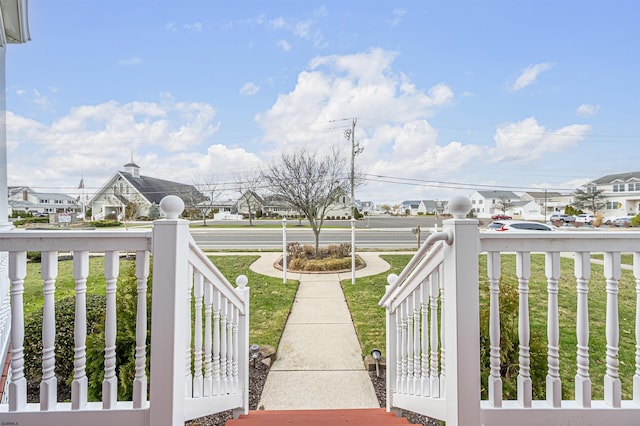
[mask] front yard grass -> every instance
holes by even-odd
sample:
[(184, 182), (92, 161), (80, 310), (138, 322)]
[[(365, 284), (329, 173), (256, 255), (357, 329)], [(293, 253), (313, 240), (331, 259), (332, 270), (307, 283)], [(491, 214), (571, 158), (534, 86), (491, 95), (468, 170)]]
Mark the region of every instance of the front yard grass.
[[(341, 283), (364, 355), (369, 354), (373, 347), (385, 351), (385, 310), (376, 304), (384, 294), (387, 276), (391, 273), (398, 274), (411, 257), (407, 255), (384, 255), (384, 259), (392, 265), (391, 270), (375, 276), (358, 279), (354, 286), (349, 279)], [(564, 400), (574, 399), (574, 377), (576, 373), (576, 325), (577, 307), (576, 282), (573, 271), (573, 260), (562, 258), (558, 297), (560, 333), (560, 370)], [(602, 265), (593, 264), (591, 272), (591, 279), (589, 283), (589, 363), (593, 400), (602, 399), (604, 391), (603, 378), (606, 371), (606, 313), (607, 295)], [(623, 399), (631, 399), (633, 378), (635, 367), (635, 280), (631, 271), (623, 269), (619, 285), (618, 305), (619, 319), (619, 365)], [(529, 298), (531, 334), (543, 336), (545, 348), (547, 343), (547, 283), (545, 275), (544, 255), (535, 255), (531, 259), (531, 273)], [(516, 255), (504, 254), (502, 258), (502, 275), (501, 286), (518, 287), (515, 273)], [(482, 256), (479, 261), (480, 299), (480, 311), (489, 309), (486, 257)]]

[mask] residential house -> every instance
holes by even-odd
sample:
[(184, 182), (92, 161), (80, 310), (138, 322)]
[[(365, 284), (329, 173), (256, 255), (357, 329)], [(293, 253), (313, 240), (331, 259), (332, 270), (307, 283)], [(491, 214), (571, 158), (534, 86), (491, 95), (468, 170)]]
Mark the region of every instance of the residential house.
[[(491, 190), (481, 190), (473, 193), (470, 197), (472, 208), (472, 212), (479, 217), (489, 217), (495, 214), (503, 213), (503, 206), (505, 202), (508, 205), (520, 200), (520, 197), (511, 191)], [(506, 213), (510, 214), (510, 209), (507, 209)]]
[(599, 212), (605, 216), (634, 216), (640, 212), (640, 171), (630, 172), (606, 175), (582, 186), (586, 192), (602, 191), (602, 199), (605, 203), (605, 209)]
[(360, 212), (361, 213), (365, 215), (375, 214), (377, 212), (377, 208), (376, 204), (372, 201), (364, 201), (356, 200), (357, 205)]
[(169, 195), (176, 195), (183, 200), (187, 209), (195, 207), (206, 198), (195, 186), (146, 176), (140, 175), (140, 167), (132, 161), (124, 165), (124, 170), (116, 172), (88, 201), (88, 205), (91, 209), (93, 219), (97, 220), (106, 218), (112, 215), (121, 220), (125, 217), (126, 208), (135, 209), (135, 213), (129, 213), (136, 217), (151, 217), (162, 199)]
[(421, 200), (418, 209), (418, 214), (427, 214), (431, 215), (440, 214), (444, 212), (446, 207), (447, 202), (438, 200)]
[(417, 215), (419, 210), (418, 211), (420, 204), (420, 200), (406, 200), (401, 203), (401, 209), (400, 213), (402, 214), (411, 215)]
[(540, 192), (527, 191), (521, 196), (521, 200), (526, 201), (533, 201), (543, 207), (542, 212), (542, 219), (546, 219), (552, 215), (565, 213), (566, 207), (572, 205), (573, 201), (573, 194), (563, 194), (553, 191), (538, 191)]
[(51, 213), (78, 213), (82, 210), (76, 198), (65, 194), (59, 193), (37, 192), (26, 186), (16, 186), (8, 188), (8, 201), (9, 213), (16, 212), (24, 212), (25, 214), (40, 215), (45, 215)]

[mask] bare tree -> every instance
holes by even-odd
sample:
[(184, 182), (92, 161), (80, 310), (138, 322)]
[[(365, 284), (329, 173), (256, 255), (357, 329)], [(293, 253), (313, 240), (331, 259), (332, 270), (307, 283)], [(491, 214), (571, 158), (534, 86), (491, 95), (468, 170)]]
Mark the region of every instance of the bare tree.
[(255, 171), (250, 170), (243, 173), (235, 175), (234, 182), (235, 190), (240, 194), (240, 198), (238, 201), (238, 213), (241, 213), (242, 207), (246, 207), (249, 218), (249, 225), (253, 226), (253, 219), (257, 214), (258, 210), (262, 208), (263, 201), (258, 192), (261, 187), (260, 173)]
[(319, 249), (319, 237), (327, 210), (341, 196), (348, 195), (350, 188), (350, 177), (345, 160), (334, 147), (325, 157), (313, 152), (309, 152), (305, 147), (289, 153), (283, 153), (279, 161), (271, 165), (262, 172), (262, 179), (270, 191), (288, 202), (291, 206), (304, 214), (309, 222), (315, 237), (315, 250), (317, 255)]
[(506, 215), (506, 212), (514, 207), (514, 203), (510, 200), (508, 196), (500, 196), (497, 202), (496, 203), (496, 207), (497, 207), (501, 210), (504, 215)]
[(215, 207), (218, 198), (223, 191), (213, 175), (207, 177), (203, 177), (199, 179), (194, 179), (194, 184), (204, 196), (204, 200), (197, 205), (202, 215), (203, 221), (203, 225), (207, 226), (207, 216), (211, 214)]

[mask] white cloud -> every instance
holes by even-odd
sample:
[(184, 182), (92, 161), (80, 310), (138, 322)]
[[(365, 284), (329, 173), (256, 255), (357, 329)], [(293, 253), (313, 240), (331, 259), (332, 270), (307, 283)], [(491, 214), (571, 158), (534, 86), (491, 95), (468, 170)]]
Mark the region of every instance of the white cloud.
[(133, 57), (125, 59), (119, 61), (120, 66), (121, 65), (128, 66), (133, 66), (142, 64), (143, 62), (142, 58), (138, 57)]
[(249, 96), (254, 95), (256, 95), (259, 91), (260, 89), (261, 88), (252, 82), (248, 82), (244, 84), (240, 90), (240, 94)]
[(279, 17), (275, 19), (274, 19), (269, 22), (270, 26), (274, 29), (280, 29), (285, 28), (286, 24), (286, 22), (283, 17)]
[(277, 46), (284, 51), (290, 51), (292, 48), (291, 44), (286, 40), (282, 39), (277, 42)]
[(202, 31), (203, 27), (202, 23), (198, 22), (193, 22), (195, 23), (185, 24), (183, 26), (187, 31), (198, 32)]
[(521, 89), (534, 83), (536, 80), (539, 74), (552, 68), (554, 64), (546, 62), (548, 63), (541, 63), (530, 66), (523, 70), (511, 87), (512, 91), (517, 91)]
[(556, 130), (547, 130), (537, 122), (533, 116), (521, 121), (504, 125), (497, 128), (494, 138), (496, 145), (491, 151), (491, 155), (494, 162), (509, 160), (514, 160), (518, 162), (534, 161), (542, 158), (549, 153), (560, 152), (576, 147), (592, 129), (590, 125), (568, 125)]
[[(181, 163), (178, 159), (186, 153), (196, 155), (218, 131), (219, 123), (215, 123), (215, 110), (209, 104), (178, 102), (168, 98), (160, 102), (132, 102), (125, 104), (112, 101), (94, 105), (86, 105), (74, 108), (65, 116), (57, 119), (49, 125), (7, 112), (8, 146), (12, 154), (8, 172), (10, 183), (49, 187), (56, 185), (63, 187), (70, 184), (64, 181), (66, 175), (84, 175), (98, 184), (119, 169), (129, 158), (132, 149), (134, 153), (155, 152), (166, 164), (167, 170), (159, 169), (149, 175), (171, 180), (193, 166), (189, 163)], [(38, 167), (29, 172), (28, 165), (55, 165), (55, 167)]]
[(392, 26), (394, 26), (399, 25), (407, 11), (405, 8), (395, 8), (392, 13), (393, 16), (390, 22)]
[(577, 109), (576, 113), (578, 116), (585, 117), (592, 117), (598, 114), (600, 107), (597, 105), (585, 104), (581, 104)]

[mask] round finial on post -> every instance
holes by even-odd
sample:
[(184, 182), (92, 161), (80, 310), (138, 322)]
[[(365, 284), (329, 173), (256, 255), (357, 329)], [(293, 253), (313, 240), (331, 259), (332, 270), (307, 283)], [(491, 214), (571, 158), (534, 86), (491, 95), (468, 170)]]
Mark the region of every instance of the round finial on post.
[(448, 209), (455, 219), (464, 219), (471, 210), (472, 206), (470, 199), (464, 196), (455, 196), (448, 202)]
[(236, 284), (238, 288), (245, 288), (248, 283), (248, 279), (247, 276), (243, 275), (239, 275), (236, 279)]
[(165, 215), (167, 219), (177, 219), (184, 210), (185, 205), (182, 199), (174, 195), (170, 195), (165, 197), (161, 200), (159, 205), (160, 209)]
[(389, 274), (387, 278), (387, 281), (389, 285), (393, 285), (397, 280), (399, 275), (391, 273), (393, 274)]

